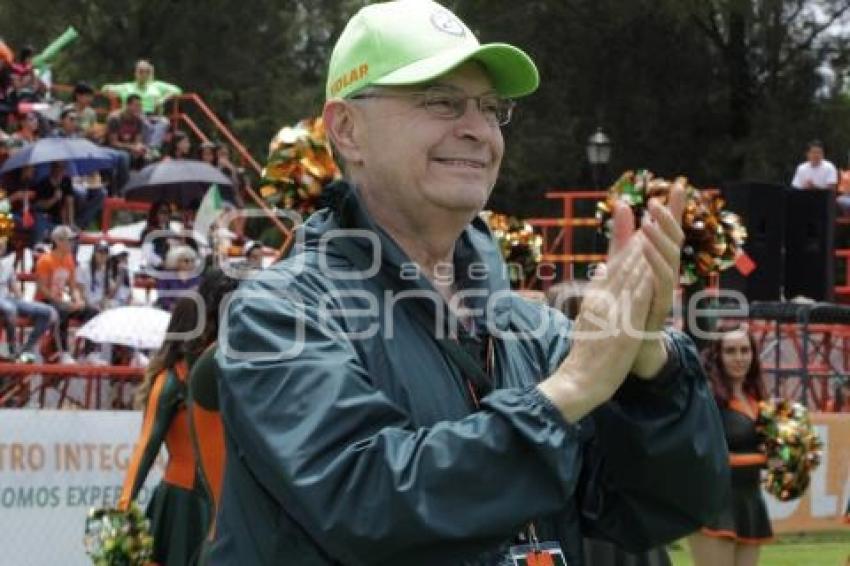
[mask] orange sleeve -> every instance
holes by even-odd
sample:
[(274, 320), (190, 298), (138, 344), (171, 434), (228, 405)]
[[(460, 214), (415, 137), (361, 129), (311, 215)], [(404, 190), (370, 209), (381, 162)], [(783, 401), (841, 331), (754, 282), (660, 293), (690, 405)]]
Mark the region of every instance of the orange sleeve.
[(765, 454), (757, 453), (729, 453), (729, 463), (731, 467), (741, 467), (761, 465), (767, 463), (767, 458)]
[(166, 384), (168, 375), (167, 371), (162, 371), (156, 377), (145, 409), (140, 436), (133, 452), (125, 478), (118, 504), (118, 509), (127, 510), (143, 484), (149, 470), (158, 453), (167, 429), (167, 424), (156, 422), (161, 419), (161, 406), (163, 402), (163, 390)]

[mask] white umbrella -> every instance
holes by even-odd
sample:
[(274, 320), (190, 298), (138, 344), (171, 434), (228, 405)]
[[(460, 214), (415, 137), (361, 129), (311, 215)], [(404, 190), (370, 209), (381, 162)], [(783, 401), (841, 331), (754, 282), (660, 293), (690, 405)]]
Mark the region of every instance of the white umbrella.
[(137, 349), (156, 349), (160, 347), (164, 339), (170, 318), (170, 312), (158, 308), (143, 306), (124, 306), (106, 310), (93, 318), (79, 328), (76, 335), (98, 343), (108, 343), (122, 345)]

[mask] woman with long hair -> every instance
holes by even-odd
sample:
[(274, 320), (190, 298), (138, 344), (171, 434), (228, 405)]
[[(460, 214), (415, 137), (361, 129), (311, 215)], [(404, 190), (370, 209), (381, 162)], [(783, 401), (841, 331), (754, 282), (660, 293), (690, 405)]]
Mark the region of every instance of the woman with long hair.
[(107, 292), (108, 304), (111, 306), (126, 306), (132, 303), (133, 277), (129, 267), (129, 252), (123, 244), (119, 243), (114, 245), (110, 248), (107, 273)]
[(219, 307), (225, 297), (236, 290), (239, 281), (228, 276), (219, 268), (212, 268), (205, 274), (199, 287), (199, 292), (206, 300), (206, 317), (207, 323), (204, 333), (194, 341), (192, 349), (204, 349), (190, 372), (189, 388), (191, 424), (196, 451), (204, 479), (204, 486), (207, 490), (214, 509), (217, 509), (223, 475), (225, 453), (223, 424), (219, 412), (218, 389), (218, 373), (215, 357), (220, 316)]
[(199, 146), (198, 153), (198, 160), (202, 161), (217, 168), (217, 144), (210, 141), (205, 141)]
[(176, 130), (173, 134), (164, 159), (187, 159), (191, 158), (192, 150), (191, 140), (186, 132), (181, 130)]
[(109, 256), (109, 244), (105, 241), (100, 241), (94, 246), (88, 265), (77, 270), (77, 280), (83, 292), (85, 302), (90, 307), (98, 312), (106, 308), (108, 280), (107, 267)]
[(145, 265), (150, 268), (159, 269), (165, 261), (172, 238), (168, 237), (172, 233), (170, 224), (171, 214), (171, 208), (169, 203), (165, 201), (157, 201), (149, 208), (146, 224), (140, 236), (142, 254)]
[(137, 496), (164, 440), (168, 453), (168, 463), (162, 480), (155, 490), (146, 513), (151, 522), (151, 532), (154, 538), (153, 561), (160, 564), (189, 564), (195, 562), (213, 516), (212, 502), (202, 474), (198, 473), (203, 452), (196, 454), (194, 449), (187, 406), (189, 373), (198, 357), (215, 341), (218, 329), (218, 307), (224, 295), (235, 288), (235, 282), (215, 271), (206, 277), (200, 289), (201, 305), (191, 298), (182, 298), (175, 303), (165, 341), (150, 363), (136, 397), (136, 405), (145, 409), (140, 438), (133, 453), (119, 501), (119, 509), (126, 509)]
[(706, 370), (711, 382), (716, 402), (720, 410), (729, 451), (731, 488), (728, 502), (716, 520), (691, 537), (689, 541), (696, 566), (713, 566), (721, 564), (732, 566), (753, 566), (758, 563), (760, 545), (770, 541), (773, 535), (765, 502), (760, 489), (760, 470), (766, 463), (766, 455), (759, 450), (759, 439), (755, 427), (760, 402), (766, 398), (755, 340), (744, 325), (726, 325), (719, 326), (720, 338), (710, 343), (705, 353)]
[(41, 136), (41, 120), (38, 114), (32, 110), (18, 114), (18, 128), (11, 136), (12, 140), (26, 145), (36, 142)]
[(154, 491), (145, 513), (151, 522), (151, 532), (154, 538), (153, 561), (159, 564), (189, 564), (203, 540), (210, 518), (210, 506), (196, 472), (197, 465), (192, 448), (185, 402), (187, 377), (190, 369), (189, 352), (185, 349), (185, 333), (198, 332), (198, 308), (193, 300), (185, 298), (177, 302), (173, 310), (165, 341), (150, 363), (136, 395), (136, 405), (144, 408), (142, 428), (126, 474), (118, 508), (124, 510), (136, 499), (164, 441), (168, 451), (168, 461), (163, 478)]

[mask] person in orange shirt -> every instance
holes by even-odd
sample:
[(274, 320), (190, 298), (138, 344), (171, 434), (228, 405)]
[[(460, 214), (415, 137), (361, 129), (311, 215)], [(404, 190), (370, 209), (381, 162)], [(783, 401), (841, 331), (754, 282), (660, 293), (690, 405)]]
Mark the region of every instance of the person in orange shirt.
[(720, 564), (732, 566), (753, 566), (757, 564), (761, 545), (772, 540), (773, 534), (765, 502), (760, 489), (760, 470), (766, 463), (766, 456), (759, 448), (760, 441), (755, 428), (760, 402), (766, 398), (756, 344), (751, 334), (742, 325), (722, 326), (717, 330), (722, 336), (709, 345), (706, 352), (706, 370), (711, 380), (715, 399), (720, 410), (729, 451), (731, 491), (727, 504), (715, 520), (689, 538), (695, 566), (712, 566)]
[(54, 307), (59, 315), (59, 339), (60, 363), (75, 363), (68, 351), (68, 326), (71, 319), (85, 322), (97, 314), (96, 310), (86, 305), (82, 291), (75, 275), (76, 263), (74, 253), (73, 242), (76, 236), (72, 229), (64, 224), (52, 229), (51, 238), (54, 246), (52, 250), (39, 258), (36, 264), (36, 273), (37, 289), (35, 299)]

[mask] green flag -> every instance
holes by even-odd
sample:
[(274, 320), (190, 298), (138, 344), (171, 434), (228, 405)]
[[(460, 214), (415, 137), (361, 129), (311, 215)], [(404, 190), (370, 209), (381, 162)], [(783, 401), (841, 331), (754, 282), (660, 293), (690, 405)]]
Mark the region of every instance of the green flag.
[(223, 210), (223, 201), (217, 184), (212, 184), (206, 193), (200, 204), (196, 214), (194, 225), (194, 229), (198, 236), (205, 242), (209, 244), (210, 229)]

